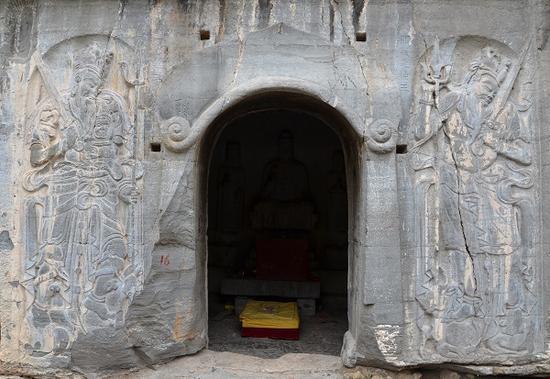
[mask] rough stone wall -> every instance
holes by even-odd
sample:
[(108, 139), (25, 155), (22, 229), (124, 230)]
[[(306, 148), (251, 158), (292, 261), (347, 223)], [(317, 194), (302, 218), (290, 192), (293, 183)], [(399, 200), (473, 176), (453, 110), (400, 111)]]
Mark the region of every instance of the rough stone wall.
[(203, 197), (210, 126), (251, 97), (269, 93), (304, 97), (303, 104), (324, 103), (324, 116), (344, 119), (337, 128), (344, 139), (350, 192), (349, 330), (342, 355), (346, 365), (363, 364), (398, 367), (447, 362), (481, 372), (547, 373), (548, 310), (547, 204), (549, 110), (548, 3), (542, 0), (500, 1), (333, 1), (329, 0), (80, 1), (15, 1), (0, 4), (0, 329), (0, 361), (6, 367), (25, 367), (31, 372), (62, 369), (96, 372), (108, 369), (146, 365), (197, 351), (207, 346), (205, 204)]

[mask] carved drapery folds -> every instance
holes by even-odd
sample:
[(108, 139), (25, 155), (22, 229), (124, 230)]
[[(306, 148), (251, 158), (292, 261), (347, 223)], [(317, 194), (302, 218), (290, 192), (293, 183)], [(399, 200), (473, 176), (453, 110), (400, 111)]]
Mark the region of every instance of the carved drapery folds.
[(36, 52), (33, 61), (46, 94), (38, 103), (26, 126), (30, 133), (30, 169), (23, 177), (23, 187), (29, 193), (25, 205), (25, 227), (26, 254), (23, 285), (26, 293), (26, 317), (30, 338), (29, 345), (34, 355), (59, 354), (68, 349), (79, 333), (89, 333), (102, 328), (119, 328), (123, 326), (127, 309), (135, 293), (141, 289), (143, 270), (143, 259), (141, 255), (139, 197), (138, 183), (142, 175), (142, 169), (136, 157), (136, 132), (130, 120), (128, 106), (123, 96), (107, 87), (108, 72), (117, 68), (108, 48), (93, 43), (75, 52), (70, 70), (71, 74), (70, 89), (65, 93), (57, 90), (53, 72)]
[(410, 162), (414, 173), (414, 182), (418, 255), (416, 297), (418, 307), (417, 324), (421, 339), (420, 354), (427, 357), (439, 356), (460, 361), (477, 361), (521, 357), (532, 354), (540, 349), (539, 293), (536, 286), (537, 258), (535, 248), (537, 210), (532, 137), (533, 129), (529, 106), (521, 105), (529, 80), (529, 43), (517, 55), (505, 46), (496, 42), (464, 39), (435, 45), (427, 54), (419, 69), (414, 113), (415, 118)]

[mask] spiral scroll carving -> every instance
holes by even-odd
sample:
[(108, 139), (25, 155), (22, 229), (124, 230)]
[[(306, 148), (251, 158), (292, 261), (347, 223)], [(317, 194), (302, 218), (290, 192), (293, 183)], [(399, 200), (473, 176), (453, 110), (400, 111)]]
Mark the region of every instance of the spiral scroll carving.
[(397, 127), (397, 123), (386, 119), (380, 119), (372, 122), (367, 128), (366, 134), (367, 138), (367, 146), (373, 151), (379, 153), (387, 153), (393, 151), (396, 145)]
[(167, 149), (173, 152), (178, 153), (184, 151), (187, 146), (186, 140), (191, 131), (191, 127), (189, 121), (182, 117), (176, 116), (162, 122), (161, 127), (163, 138), (163, 142)]

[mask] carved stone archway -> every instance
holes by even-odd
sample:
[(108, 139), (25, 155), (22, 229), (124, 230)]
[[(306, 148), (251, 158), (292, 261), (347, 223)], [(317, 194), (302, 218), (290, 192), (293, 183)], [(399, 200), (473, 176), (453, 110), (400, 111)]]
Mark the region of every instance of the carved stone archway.
[[(355, 299), (354, 282), (356, 273), (353, 269), (356, 246), (351, 242), (355, 233), (355, 227), (359, 224), (360, 208), (357, 204), (357, 195), (360, 186), (358, 180), (360, 150), (362, 145), (362, 138), (344, 114), (321, 99), (316, 95), (295, 89), (280, 88), (253, 92), (248, 96), (240, 96), (231, 106), (222, 108), (215, 117), (211, 117), (211, 123), (206, 128), (198, 139), (196, 156), (197, 168), (196, 180), (198, 184), (196, 192), (197, 210), (196, 217), (198, 225), (197, 246), (198, 254), (204, 258), (200, 259), (203, 266), (199, 269), (206, 274), (208, 248), (207, 239), (208, 180), (212, 162), (212, 156), (221, 133), (227, 127), (237, 118), (243, 115), (258, 111), (279, 110), (298, 111), (315, 117), (333, 130), (338, 138), (340, 146), (344, 154), (347, 187), (348, 223), (348, 276), (347, 280), (348, 296), (348, 319), (351, 326), (355, 320), (353, 311)], [(208, 294), (205, 289), (204, 295)]]
[[(363, 58), (354, 48), (336, 47), (319, 40), (315, 37), (283, 26), (253, 33), (248, 37), (237, 71), (232, 68), (233, 59), (218, 60), (222, 44), (193, 54), (172, 69), (159, 91), (158, 112), (155, 120), (158, 126), (145, 133), (145, 139), (163, 146), (160, 150), (147, 152), (152, 164), (159, 168), (155, 175), (160, 191), (154, 195), (160, 213), (151, 226), (152, 233), (150, 261), (146, 261), (145, 266), (150, 278), (144, 285), (144, 298), (152, 305), (159, 287), (175, 289), (165, 295), (170, 321), (176, 331), (164, 329), (164, 324), (156, 323), (175, 347), (170, 355), (195, 353), (207, 344), (206, 267), (206, 239), (205, 200), (209, 150), (220, 130), (236, 115), (256, 107), (283, 105), (309, 111), (328, 124), (336, 127), (344, 149), (348, 179), (349, 222), (348, 297), (349, 331), (345, 336), (343, 355), (346, 365), (377, 363), (382, 364), (399, 364), (405, 335), (403, 299), (401, 280), (402, 275), (397, 178), (396, 149), (400, 111), (397, 85), (384, 67), (375, 65), (365, 73), (362, 69)], [(300, 48), (293, 54), (272, 54), (280, 48), (296, 50), (293, 40), (297, 36), (303, 38), (325, 56), (341, 55), (342, 64), (334, 70), (324, 72), (315, 59), (298, 59), (304, 54)], [(213, 71), (195, 71), (206, 61), (216, 62)], [(270, 55), (274, 59), (264, 59), (260, 70), (252, 54)], [(239, 45), (233, 41), (226, 46), (238, 57)], [(148, 330), (136, 323), (136, 337)], [(141, 348), (154, 356), (160, 354), (153, 348)], [(135, 313), (144, 312), (139, 304)]]

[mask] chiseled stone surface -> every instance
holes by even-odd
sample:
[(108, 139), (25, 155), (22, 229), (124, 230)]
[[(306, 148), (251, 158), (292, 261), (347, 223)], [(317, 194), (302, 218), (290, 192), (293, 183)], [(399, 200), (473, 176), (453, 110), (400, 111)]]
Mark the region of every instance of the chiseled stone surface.
[(346, 365), (403, 368), (442, 364), (462, 372), (488, 374), (550, 374), (549, 343), (550, 270), (549, 241), (550, 119), (550, 50), (548, 43), (550, 4), (545, 0), (429, 1), (308, 0), (82, 1), (13, 0), (0, 3), (0, 356), (0, 366), (6, 373), (65, 375), (149, 366), (203, 350), (207, 345), (206, 264), (206, 188), (209, 153), (224, 122), (239, 114), (271, 106), (303, 110), (329, 121), (342, 140), (350, 199), (348, 301), (349, 331), (343, 336), (342, 362)]
[(427, 371), (420, 371), (404, 370), (399, 372), (367, 367), (359, 367), (352, 369), (345, 368), (338, 357), (319, 354), (302, 354), (290, 353), (276, 359), (259, 358), (246, 355), (227, 352), (214, 352), (206, 350), (193, 356), (176, 359), (170, 363), (123, 374), (114, 374), (105, 377), (111, 379), (141, 378), (147, 379), (173, 377), (184, 378), (218, 379), (233, 378), (285, 378), (308, 379), (318, 378), (351, 379), (418, 379), (422, 378), (439, 379), (468, 379), (475, 377), (470, 374), (461, 374), (449, 370)]

